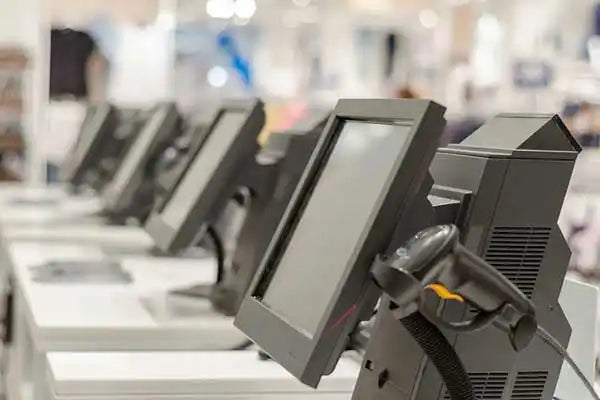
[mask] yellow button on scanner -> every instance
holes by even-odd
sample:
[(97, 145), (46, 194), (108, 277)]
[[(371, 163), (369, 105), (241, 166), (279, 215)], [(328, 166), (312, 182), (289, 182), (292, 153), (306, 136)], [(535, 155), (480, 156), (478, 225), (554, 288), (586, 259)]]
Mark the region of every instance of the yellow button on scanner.
[(446, 287), (440, 284), (431, 284), (427, 286), (427, 288), (432, 290), (441, 298), (445, 300), (455, 300), (461, 302), (465, 302), (465, 299), (461, 296), (448, 290)]

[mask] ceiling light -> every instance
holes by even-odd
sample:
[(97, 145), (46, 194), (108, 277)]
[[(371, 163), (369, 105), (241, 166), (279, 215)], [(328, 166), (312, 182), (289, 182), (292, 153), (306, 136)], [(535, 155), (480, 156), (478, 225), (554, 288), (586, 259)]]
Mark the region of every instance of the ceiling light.
[(233, 0), (208, 0), (206, 4), (206, 11), (209, 16), (213, 18), (224, 19), (231, 19), (234, 15), (234, 4)]
[(234, 11), (235, 15), (239, 18), (245, 19), (249, 19), (255, 14), (256, 10), (256, 4), (255, 0), (237, 0), (234, 5)]
[(439, 17), (438, 15), (434, 10), (430, 9), (423, 9), (419, 14), (419, 20), (422, 26), (428, 29), (434, 28), (434, 27), (438, 25), (439, 21)]
[(293, 4), (298, 7), (307, 7), (311, 2), (311, 0), (292, 0)]
[(250, 20), (251, 19), (244, 18), (240, 18), (236, 16), (233, 20), (234, 24), (238, 26), (245, 26), (249, 24)]
[(227, 83), (229, 75), (227, 71), (224, 67), (220, 66), (214, 66), (207, 72), (207, 81), (210, 86), (217, 88), (223, 87)]

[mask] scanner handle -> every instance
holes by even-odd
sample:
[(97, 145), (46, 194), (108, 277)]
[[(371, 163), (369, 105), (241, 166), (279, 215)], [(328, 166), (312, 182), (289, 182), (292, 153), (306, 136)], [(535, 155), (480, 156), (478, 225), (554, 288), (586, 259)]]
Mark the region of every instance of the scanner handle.
[(501, 273), (481, 258), (457, 242), (453, 254), (454, 259), (449, 262), (450, 266), (445, 269), (440, 269), (436, 281), (444, 286), (451, 292), (456, 293), (467, 299), (469, 303), (481, 310), (490, 312), (496, 310), (505, 304), (510, 304), (518, 313), (535, 315), (535, 308), (531, 301), (511, 282)]
[[(475, 331), (493, 323), (509, 332), (512, 344), (518, 351), (526, 346), (534, 336), (537, 328), (534, 305), (514, 284), (492, 266), (459, 243), (459, 231), (455, 225), (439, 225), (421, 231), (390, 257), (378, 257), (371, 271), (376, 284), (388, 294), (394, 302), (396, 316), (400, 319), (420, 309), (433, 322), (445, 328), (463, 332)], [(480, 312), (472, 320), (455, 323), (448, 322), (422, 307), (425, 293), (429, 289), (433, 290), (442, 298), (467, 302)]]

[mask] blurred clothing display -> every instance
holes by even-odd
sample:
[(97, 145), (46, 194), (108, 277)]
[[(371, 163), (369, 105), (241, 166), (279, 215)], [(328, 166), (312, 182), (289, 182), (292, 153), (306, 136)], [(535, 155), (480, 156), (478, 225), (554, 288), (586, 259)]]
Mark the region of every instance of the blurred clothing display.
[(88, 85), (87, 80), (88, 62), (96, 48), (96, 44), (92, 37), (87, 33), (70, 29), (52, 29), (51, 34), (50, 69), (50, 97), (72, 96), (76, 98), (84, 98), (88, 96)]
[(66, 149), (70, 149), (77, 136), (78, 129), (82, 121), (87, 101), (100, 101), (105, 99), (107, 63), (100, 53), (96, 42), (89, 33), (67, 28), (51, 29), (50, 58), (50, 80), (49, 84), (51, 101), (48, 106), (48, 128), (44, 140), (43, 151), (47, 164), (47, 175), (50, 181), (56, 174), (56, 166), (61, 163), (66, 155)]
[(116, 38), (110, 61), (110, 76), (106, 83), (107, 99), (116, 104), (137, 107), (150, 107), (154, 103), (173, 96), (174, 55), (172, 52), (170, 32), (156, 25), (137, 26), (122, 24), (114, 24)]
[(568, 103), (565, 105), (561, 114), (564, 116), (567, 125), (582, 147), (600, 147), (600, 110), (597, 105), (584, 102), (578, 104)]

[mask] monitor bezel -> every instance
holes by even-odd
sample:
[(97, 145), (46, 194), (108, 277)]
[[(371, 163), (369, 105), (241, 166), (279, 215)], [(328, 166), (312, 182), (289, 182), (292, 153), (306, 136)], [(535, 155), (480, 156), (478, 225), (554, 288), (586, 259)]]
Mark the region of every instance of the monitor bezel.
[[(108, 138), (108, 134), (112, 135), (111, 128), (113, 131), (116, 127), (117, 112), (115, 107), (108, 103), (89, 105), (89, 111), (92, 115), (86, 126), (82, 126), (81, 137), (87, 133), (94, 135), (85, 150), (78, 149), (80, 143), (77, 141), (73, 149), (73, 157), (80, 151), (82, 152), (81, 161), (74, 166), (71, 171), (66, 171), (69, 175), (63, 177), (69, 184), (75, 187), (82, 184), (86, 171), (93, 166), (95, 157), (103, 157), (99, 152)], [(94, 129), (92, 133), (86, 131)]]
[[(143, 155), (138, 166), (135, 169), (129, 181), (118, 194), (105, 194), (106, 190), (111, 187), (112, 181), (106, 185), (103, 189), (102, 197), (104, 202), (105, 210), (109, 212), (114, 213), (127, 209), (143, 181), (147, 164), (159, 146), (169, 140), (176, 132), (180, 118), (175, 104), (170, 102), (157, 104), (153, 112), (136, 134), (138, 135), (142, 134), (148, 123), (151, 123), (155, 113), (159, 113), (161, 109), (166, 109), (165, 115), (152, 138), (147, 150)], [(127, 152), (119, 162), (119, 166), (113, 175), (112, 180), (116, 178), (119, 170), (125, 162), (126, 158), (132, 150), (138, 137), (136, 136)]]
[[(188, 158), (185, 166), (168, 193), (152, 212), (145, 226), (145, 230), (153, 239), (158, 249), (169, 254), (176, 254), (188, 249), (201, 230), (203, 225), (211, 222), (218, 217), (220, 211), (225, 205), (227, 200), (233, 193), (235, 189), (232, 184), (235, 180), (235, 175), (244, 163), (259, 150), (258, 135), (265, 124), (264, 103), (258, 99), (249, 100), (231, 100), (220, 107), (215, 114), (201, 141), (195, 147)], [(183, 223), (176, 230), (163, 220), (162, 212), (166, 207), (194, 161), (219, 122), (222, 115), (229, 112), (246, 113), (246, 118), (231, 146), (227, 151), (199, 198), (195, 201)]]
[[(347, 344), (347, 339), (358, 322), (372, 312), (379, 293), (370, 278), (369, 271), (375, 256), (386, 250), (396, 226), (413, 201), (428, 173), (429, 165), (438, 146), (438, 142), (445, 123), (443, 116), (445, 108), (438, 104), (427, 100), (345, 99), (339, 101), (323, 132), (260, 266), (236, 316), (235, 325), (266, 352), (303, 383), (316, 387), (323, 375), (330, 373)], [(291, 325), (260, 301), (276, 268), (277, 263), (290, 239), (314, 188), (342, 129), (343, 123), (348, 120), (355, 121), (391, 124), (399, 123), (411, 125), (408, 139), (399, 156), (403, 155), (379, 210), (354, 263), (348, 266), (345, 275), (345, 281), (339, 282), (336, 291), (340, 294), (328, 304), (327, 318), (320, 321), (316, 334), (310, 337), (300, 329)]]

